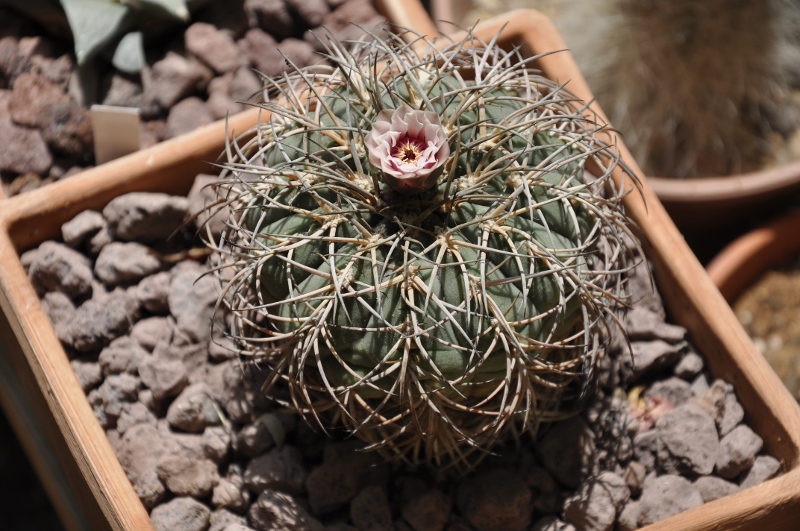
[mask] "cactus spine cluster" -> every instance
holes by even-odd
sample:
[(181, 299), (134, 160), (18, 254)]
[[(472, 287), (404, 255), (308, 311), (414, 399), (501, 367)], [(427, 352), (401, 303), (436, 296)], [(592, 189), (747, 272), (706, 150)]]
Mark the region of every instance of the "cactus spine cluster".
[[(327, 427), (341, 425), (386, 455), (441, 468), (469, 469), (498, 441), (576, 412), (591, 385), (593, 371), (622, 296), (632, 245), (620, 199), (637, 182), (622, 167), (622, 185), (610, 176), (620, 163), (614, 148), (603, 142), (603, 126), (581, 114), (585, 106), (559, 86), (537, 75), (520, 56), (480, 42), (471, 34), (461, 41), (420, 52), (397, 36), (375, 36), (348, 46), (327, 43), (330, 65), (301, 70), (267, 82), (261, 125), (231, 142), (218, 188), (220, 206), (230, 206), (232, 214), (217, 247), (225, 286), (221, 300), (233, 313), (229, 333), (239, 343), (243, 359), (268, 368), (267, 389), (281, 380), (288, 388), (286, 404)], [(427, 161), (416, 174), (405, 166), (427, 155)], [(584, 164), (593, 165), (595, 175), (589, 179)]]

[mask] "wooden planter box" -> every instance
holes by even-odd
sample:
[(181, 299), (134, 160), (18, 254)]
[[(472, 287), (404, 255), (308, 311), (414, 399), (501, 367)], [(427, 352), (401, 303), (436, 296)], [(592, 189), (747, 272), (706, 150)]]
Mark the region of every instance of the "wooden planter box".
[[(49, 186), (0, 202), (0, 307), (4, 316), (0, 321), (0, 335), (8, 347), (7, 361), (13, 366), (15, 380), (22, 384), (30, 397), (29, 405), (44, 427), (44, 432), (63, 468), (63, 479), (80, 503), (59, 510), (71, 529), (120, 529), (138, 531), (153, 529), (148, 516), (135, 494), (90, 407), (18, 257), (47, 239), (58, 237), (62, 224), (84, 209), (101, 210), (112, 198), (134, 190), (186, 194), (194, 178), (222, 151), (226, 132), (224, 124), (217, 123)], [(763, 484), (707, 504), (646, 528), (652, 530), (698, 529), (793, 529), (800, 516), (800, 409), (754, 347), (645, 180), (642, 198), (631, 193), (625, 204), (640, 227), (647, 255), (654, 265), (655, 278), (673, 321), (687, 328), (713, 376), (733, 383), (750, 425), (762, 438), (767, 451), (783, 462), (785, 474)], [(484, 24), (477, 33), (487, 41), (506, 24), (501, 41), (503, 47), (522, 46), (525, 54), (539, 54), (566, 48), (550, 21), (535, 11), (518, 11)], [(592, 98), (570, 55), (565, 52), (542, 57), (537, 64), (546, 76), (563, 84), (586, 101)], [(384, 13), (398, 23), (432, 35), (435, 27), (416, 2), (378, 1)], [(228, 130), (242, 132), (257, 120), (256, 111), (237, 116), (228, 123)], [(638, 169), (621, 142), (621, 153), (631, 168)], [(7, 400), (2, 400), (7, 411), (14, 406)], [(48, 487), (57, 494), (59, 485)]]

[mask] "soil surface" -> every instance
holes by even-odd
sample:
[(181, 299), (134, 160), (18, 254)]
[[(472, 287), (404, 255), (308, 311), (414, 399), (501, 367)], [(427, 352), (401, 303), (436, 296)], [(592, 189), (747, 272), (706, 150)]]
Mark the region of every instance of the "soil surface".
[(101, 212), (84, 212), (62, 227), (63, 240), (46, 242), (21, 257), (92, 407), (133, 486), (158, 530), (191, 529), (219, 531), (392, 529), (401, 530), (631, 530), (762, 482), (780, 473), (781, 463), (764, 452), (762, 439), (748, 427), (732, 386), (710, 376), (682, 328), (665, 322), (660, 296), (651, 292), (648, 273), (640, 267), (629, 282), (636, 304), (623, 318), (632, 349), (616, 334), (598, 367), (598, 388), (581, 414), (542, 429), (536, 442), (527, 439), (502, 446), (466, 477), (443, 479), (423, 467), (416, 469), (383, 460), (334, 428), (327, 437), (316, 427), (281, 409), (259, 392), (264, 372), (240, 363), (229, 340), (220, 332), (212, 332), (211, 320), (224, 327), (226, 316), (212, 313), (218, 290), (191, 229), (167, 240), (173, 229), (207, 200), (212, 176), (200, 176), (188, 198), (138, 192), (117, 198)]
[(796, 399), (800, 401), (800, 321), (797, 314), (800, 309), (800, 260), (796, 260), (793, 264), (768, 272), (739, 297), (733, 306), (736, 315), (758, 348)]

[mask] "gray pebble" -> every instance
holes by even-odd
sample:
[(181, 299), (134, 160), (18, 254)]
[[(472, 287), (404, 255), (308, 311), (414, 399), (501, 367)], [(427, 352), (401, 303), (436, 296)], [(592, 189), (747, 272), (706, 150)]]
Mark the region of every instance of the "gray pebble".
[(212, 276), (202, 276), (209, 272), (206, 267), (194, 262), (182, 262), (173, 268), (169, 291), (168, 301), (171, 314), (176, 320), (178, 330), (184, 332), (192, 339), (198, 341), (210, 341), (214, 308), (218, 298), (218, 283)]
[(703, 498), (704, 502), (712, 501), (734, 493), (739, 490), (739, 486), (734, 483), (725, 480), (715, 476), (704, 476), (697, 479), (694, 483), (694, 485)]
[(219, 508), (212, 513), (209, 520), (210, 527), (209, 527), (208, 531), (226, 531), (229, 526), (243, 526), (246, 530), (247, 521), (246, 517), (236, 514), (225, 508)]
[(639, 341), (631, 344), (631, 348), (633, 360), (633, 378), (634, 380), (661, 370), (670, 368), (681, 358), (680, 346), (669, 343), (662, 340), (653, 340), (651, 341)]
[(685, 478), (677, 475), (649, 476), (644, 484), (643, 490), (640, 500), (638, 525), (643, 526), (658, 522), (667, 518), (703, 504), (702, 497), (696, 488)]
[(761, 455), (756, 457), (752, 467), (746, 472), (743, 475), (740, 482), (740, 488), (745, 489), (757, 485), (778, 475), (781, 470), (781, 465), (779, 461), (771, 456)]
[(688, 381), (693, 379), (704, 369), (704, 362), (701, 356), (693, 351), (691, 351), (686, 353), (676, 365), (674, 368), (674, 375)]
[(717, 473), (723, 478), (732, 479), (752, 466), (763, 445), (763, 440), (746, 425), (739, 425), (721, 439), (716, 464)]
[(153, 509), (150, 515), (156, 531), (174, 531), (178, 529), (182, 531), (204, 531), (208, 528), (211, 511), (203, 504), (189, 497), (178, 497)]
[(578, 531), (576, 527), (569, 523), (563, 521), (552, 515), (548, 515), (541, 518), (535, 522), (531, 528), (531, 531)]
[(94, 361), (82, 359), (74, 359), (69, 362), (85, 394), (87, 393), (98, 385), (103, 379), (102, 371), (98, 363)]
[(677, 407), (687, 402), (692, 395), (690, 383), (676, 377), (671, 377), (656, 382), (647, 389), (644, 394), (644, 398), (657, 397), (661, 397), (667, 400), (668, 402)]
[[(668, 472), (689, 472), (702, 475), (710, 474), (713, 470), (719, 448), (719, 439), (714, 421), (702, 407), (690, 403), (678, 407), (666, 413), (656, 423), (656, 431), (658, 435), (658, 461), (662, 469)], [(686, 436), (692, 434), (691, 438)]]

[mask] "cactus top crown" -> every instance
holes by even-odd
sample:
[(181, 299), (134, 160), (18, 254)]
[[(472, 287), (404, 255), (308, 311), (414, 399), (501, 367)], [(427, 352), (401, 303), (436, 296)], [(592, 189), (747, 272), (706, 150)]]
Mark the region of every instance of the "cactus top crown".
[[(419, 53), (400, 37), (375, 35), (349, 46), (327, 42), (330, 66), (318, 66), (266, 81), (263, 121), (228, 146), (229, 158), (217, 187), (221, 206), (231, 207), (228, 228), (217, 244), (226, 285), (222, 301), (232, 312), (230, 331), (246, 359), (270, 367), (267, 385), (287, 386), (284, 403), (329, 427), (339, 423), (387, 455), (466, 470), (508, 433), (534, 432), (539, 424), (574, 413), (590, 388), (595, 361), (602, 354), (611, 316), (620, 301), (632, 246), (620, 200), (635, 179), (622, 168), (622, 181), (610, 177), (620, 160), (614, 149), (603, 142), (603, 126), (584, 115), (585, 105), (557, 85), (537, 75), (520, 55), (480, 42), (473, 36)], [(594, 170), (591, 179), (583, 168), (588, 161)]]

